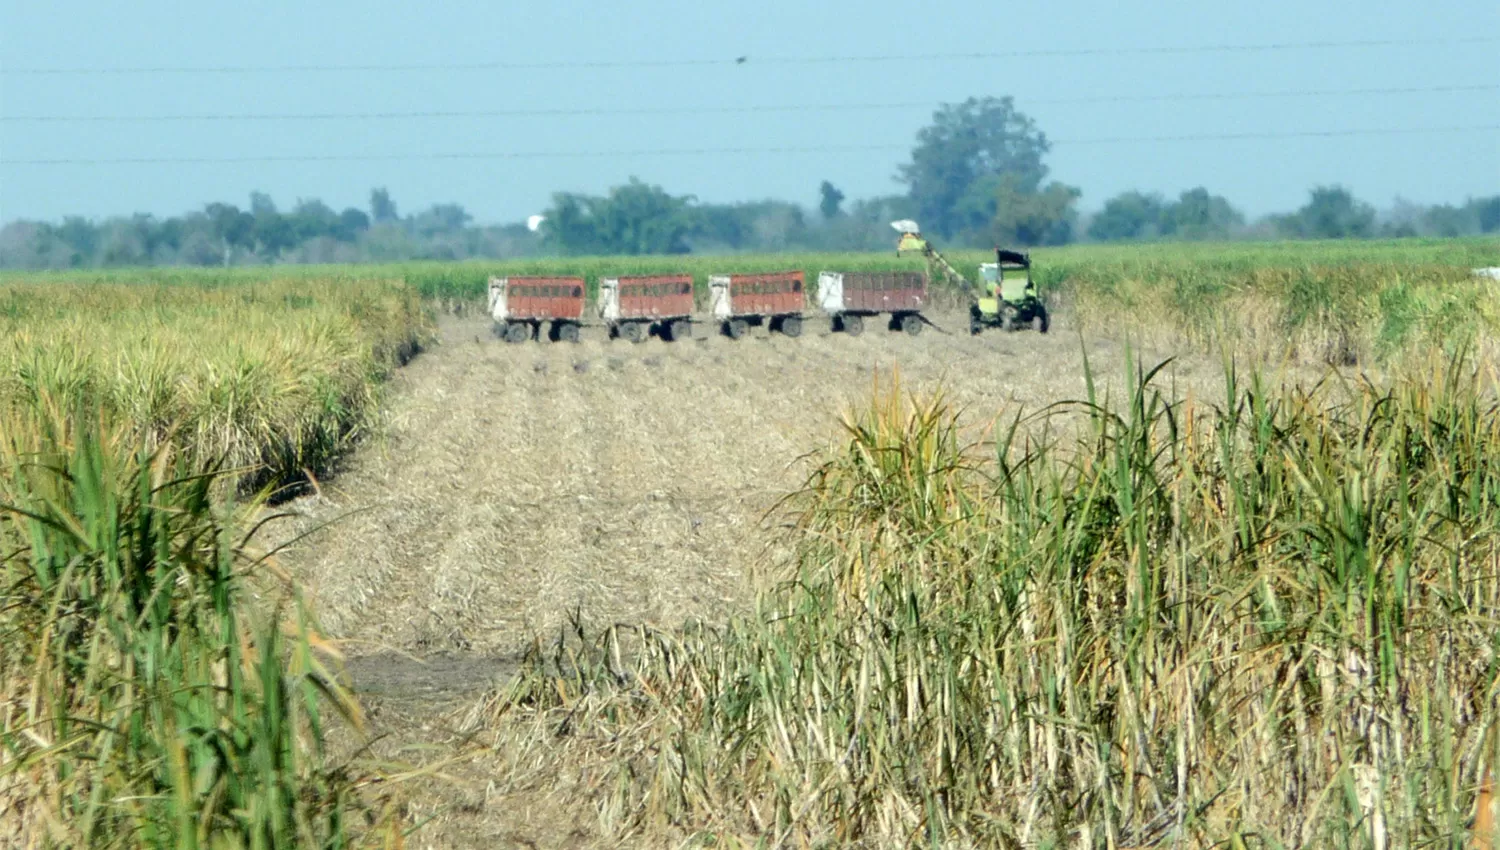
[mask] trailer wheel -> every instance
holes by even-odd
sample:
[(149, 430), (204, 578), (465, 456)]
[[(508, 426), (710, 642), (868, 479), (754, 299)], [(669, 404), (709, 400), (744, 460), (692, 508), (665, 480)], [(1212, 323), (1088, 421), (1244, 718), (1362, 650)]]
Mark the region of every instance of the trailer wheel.
[(641, 343), (645, 338), (645, 327), (642, 323), (636, 322), (629, 322), (619, 326), (619, 332), (621, 337), (634, 344)]
[(908, 314), (900, 319), (900, 327), (903, 332), (909, 336), (915, 337), (921, 333), (923, 323), (920, 317), (915, 314)]
[(842, 328), (845, 333), (851, 336), (859, 336), (863, 331), (863, 320), (861, 316), (857, 315), (845, 315), (841, 317)]
[(736, 318), (728, 321), (725, 325), (725, 332), (728, 337), (735, 340), (741, 339), (748, 333), (749, 327), (748, 323), (743, 319)]
[(690, 340), (692, 336), (691, 320), (681, 319), (670, 323), (668, 327), (668, 333), (670, 340), (675, 342)]
[(506, 327), (505, 334), (505, 340), (509, 343), (516, 344), (528, 341), (532, 335), (532, 329), (528, 324), (521, 322), (512, 322)]
[(560, 323), (555, 326), (555, 335), (557, 340), (561, 342), (578, 343), (580, 338), (580, 330), (578, 325), (571, 323)]
[(780, 329), (783, 335), (794, 338), (799, 337), (802, 332), (802, 322), (800, 317), (793, 316), (783, 317), (780, 323)]

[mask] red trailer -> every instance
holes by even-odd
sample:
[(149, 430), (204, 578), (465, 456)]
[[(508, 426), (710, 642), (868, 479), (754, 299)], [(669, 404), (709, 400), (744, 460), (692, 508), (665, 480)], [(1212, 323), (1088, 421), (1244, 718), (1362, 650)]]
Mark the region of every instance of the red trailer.
[(744, 336), (752, 325), (769, 324), (772, 331), (795, 337), (800, 335), (802, 312), (805, 306), (805, 277), (802, 271), (710, 276), (709, 281), (713, 317), (720, 322), (724, 333), (735, 340)]
[(509, 342), (519, 343), (539, 336), (543, 323), (549, 323), (549, 338), (555, 341), (577, 342), (585, 304), (584, 278), (576, 277), (513, 277), (491, 277), (489, 281), (489, 309), (496, 322), (496, 332)]
[(928, 301), (928, 278), (925, 273), (900, 271), (839, 273), (824, 271), (819, 276), (818, 305), (833, 318), (834, 328), (856, 336), (863, 331), (864, 317), (890, 314), (889, 328), (916, 336), (925, 322), (920, 313)]
[(599, 315), (609, 328), (613, 337), (620, 337), (633, 342), (640, 342), (653, 333), (665, 339), (678, 340), (691, 338), (691, 317), (695, 307), (692, 275), (658, 275), (608, 278), (600, 280)]

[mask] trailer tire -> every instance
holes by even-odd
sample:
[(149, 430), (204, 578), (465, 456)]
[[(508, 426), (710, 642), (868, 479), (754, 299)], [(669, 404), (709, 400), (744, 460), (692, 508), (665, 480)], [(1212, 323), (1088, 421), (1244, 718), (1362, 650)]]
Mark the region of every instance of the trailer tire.
[(916, 314), (907, 314), (900, 319), (900, 329), (908, 336), (915, 337), (921, 333), (923, 323), (921, 317)]
[(619, 326), (619, 333), (622, 338), (634, 344), (638, 344), (644, 341), (646, 334), (646, 328), (642, 323), (636, 322), (628, 322)]
[(555, 326), (555, 337), (558, 342), (578, 343), (580, 339), (580, 330), (578, 325), (571, 323), (560, 323)]
[(735, 340), (741, 339), (748, 333), (749, 327), (748, 323), (743, 319), (736, 318), (728, 321), (725, 325), (725, 332), (728, 337)]
[(507, 343), (516, 344), (522, 343), (530, 340), (532, 336), (532, 329), (529, 324), (522, 322), (511, 322), (505, 329), (505, 339)]
[(850, 336), (858, 336), (862, 334), (864, 328), (862, 316), (847, 314), (841, 317), (841, 323), (843, 331)]
[(686, 319), (681, 319), (671, 322), (667, 327), (668, 337), (672, 342), (686, 341), (692, 339), (692, 330), (691, 321)]
[(792, 316), (781, 318), (780, 325), (780, 329), (782, 334), (788, 337), (795, 338), (800, 336), (802, 332), (802, 322), (800, 317)]

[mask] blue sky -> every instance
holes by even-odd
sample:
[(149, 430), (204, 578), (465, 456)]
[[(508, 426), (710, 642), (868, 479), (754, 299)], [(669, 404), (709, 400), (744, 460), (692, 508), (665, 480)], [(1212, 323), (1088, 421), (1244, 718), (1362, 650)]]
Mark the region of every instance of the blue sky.
[[(245, 204), (251, 190), (267, 191), (285, 208), (301, 197), (365, 207), (371, 186), (387, 186), (403, 211), (456, 200), (483, 222), (515, 221), (543, 208), (556, 189), (599, 193), (633, 175), (712, 202), (783, 197), (812, 205), (825, 178), (854, 198), (901, 191), (892, 175), (935, 105), (977, 95), (1012, 95), (1053, 139), (1052, 176), (1083, 188), (1086, 210), (1126, 188), (1174, 193), (1203, 184), (1253, 215), (1294, 208), (1313, 184), (1338, 182), (1382, 208), (1398, 197), (1429, 204), (1500, 192), (1500, 131), (1270, 139), (1082, 144), (1096, 138), (1459, 127), (1500, 123), (1500, 5), (1488, 0), (1125, 4), (1080, 0), (1025, 5), (975, 2), (680, 3), (645, 0), (629, 4), (473, 2), (112, 3), (101, 0), (0, 1), (0, 220), (132, 213), (177, 214), (216, 199)], [(33, 122), (27, 116), (457, 111), (689, 109), (683, 114), (241, 121)], [(1358, 41), (1395, 40), (1398, 45), (1259, 51), (826, 62), (808, 58), (977, 52)], [(572, 62), (619, 61), (621, 67), (182, 73), (30, 74), (25, 69)], [(1078, 98), (1490, 85), (1486, 90), (1142, 102), (1057, 103)], [(258, 156), (333, 157), (323, 161), (29, 165), (33, 159), (216, 158)], [(338, 157), (520, 152), (604, 152), (589, 158), (344, 161)], [(686, 149), (864, 146), (879, 150), (652, 156), (613, 152)], [(754, 113), (690, 112), (698, 108), (913, 103), (893, 109)], [(746, 63), (664, 67), (630, 62), (743, 57)]]

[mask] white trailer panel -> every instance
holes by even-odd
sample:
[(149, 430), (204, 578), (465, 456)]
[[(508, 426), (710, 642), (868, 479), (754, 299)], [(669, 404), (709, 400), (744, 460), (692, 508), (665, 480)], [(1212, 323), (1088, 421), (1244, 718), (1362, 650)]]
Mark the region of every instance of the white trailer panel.
[(709, 279), (711, 310), (713, 317), (720, 320), (727, 320), (733, 317), (733, 307), (730, 289), (731, 278), (726, 275), (711, 275)]
[(617, 322), (620, 318), (619, 278), (602, 278), (599, 285), (598, 310), (600, 318), (606, 322)]
[(489, 280), (488, 293), (488, 309), (493, 318), (497, 321), (506, 321), (509, 317), (507, 306), (507, 298), (508, 278), (491, 276)]
[(819, 308), (828, 313), (840, 313), (844, 311), (843, 273), (823, 271), (819, 274), (817, 299)]

